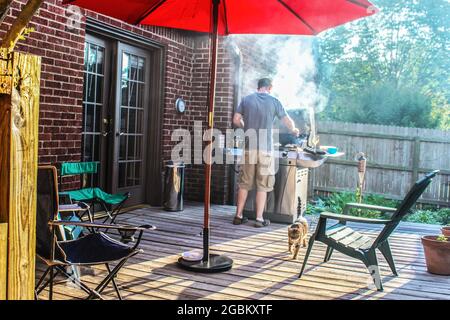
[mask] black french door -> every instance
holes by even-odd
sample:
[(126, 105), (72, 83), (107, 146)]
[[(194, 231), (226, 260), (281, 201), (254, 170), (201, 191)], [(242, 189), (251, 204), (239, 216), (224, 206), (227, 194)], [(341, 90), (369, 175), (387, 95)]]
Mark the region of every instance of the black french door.
[(99, 186), (112, 193), (123, 192), (131, 192), (132, 196), (127, 204), (131, 205), (145, 202), (146, 181), (147, 145), (148, 127), (150, 103), (150, 53), (146, 51), (120, 42), (87, 35), (85, 47), (85, 59), (83, 113), (83, 150), (82, 157), (83, 161), (96, 161), (100, 163), (98, 175), (92, 177), (88, 184)]
[(114, 154), (113, 187), (120, 192), (131, 192), (136, 199), (143, 199), (145, 196), (145, 169), (147, 138), (148, 115), (149, 87), (149, 65), (150, 57), (145, 51), (122, 43), (118, 43), (118, 63), (119, 67), (117, 71), (116, 93), (115, 132), (114, 146), (115, 144)]

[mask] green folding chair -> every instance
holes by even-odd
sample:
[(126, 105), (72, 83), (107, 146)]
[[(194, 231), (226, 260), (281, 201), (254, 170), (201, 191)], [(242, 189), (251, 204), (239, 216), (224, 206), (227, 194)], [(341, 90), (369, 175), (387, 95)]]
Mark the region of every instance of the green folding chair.
[(62, 178), (70, 176), (81, 176), (83, 185), (81, 189), (60, 192), (60, 196), (68, 198), (70, 201), (90, 203), (92, 210), (91, 214), (94, 216), (95, 212), (95, 204), (99, 204), (107, 215), (103, 222), (106, 223), (109, 219), (109, 223), (113, 224), (125, 203), (130, 196), (130, 192), (124, 193), (110, 194), (97, 187), (87, 187), (85, 181), (87, 179), (82, 179), (87, 175), (92, 175), (98, 173), (98, 162), (67, 162), (61, 164), (60, 171), (60, 183), (62, 183)]

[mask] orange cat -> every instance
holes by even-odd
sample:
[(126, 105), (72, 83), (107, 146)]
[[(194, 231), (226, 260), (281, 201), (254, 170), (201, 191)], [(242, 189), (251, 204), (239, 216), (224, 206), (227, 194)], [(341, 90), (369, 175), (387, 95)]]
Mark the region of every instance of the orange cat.
[(292, 246), (294, 246), (293, 259), (297, 259), (298, 254), (300, 246), (306, 247), (307, 241), (308, 229), (308, 224), (306, 218), (300, 217), (297, 221), (288, 227), (288, 251), (292, 253)]

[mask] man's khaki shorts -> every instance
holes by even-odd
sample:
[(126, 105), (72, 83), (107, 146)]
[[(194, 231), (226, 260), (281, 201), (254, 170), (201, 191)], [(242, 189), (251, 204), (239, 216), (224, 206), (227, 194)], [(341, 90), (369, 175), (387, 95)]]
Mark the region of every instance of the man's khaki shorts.
[(244, 162), (240, 165), (239, 180), (239, 188), (251, 191), (256, 186), (257, 191), (269, 192), (273, 190), (275, 179), (275, 169), (273, 157), (268, 153), (260, 151), (245, 151)]

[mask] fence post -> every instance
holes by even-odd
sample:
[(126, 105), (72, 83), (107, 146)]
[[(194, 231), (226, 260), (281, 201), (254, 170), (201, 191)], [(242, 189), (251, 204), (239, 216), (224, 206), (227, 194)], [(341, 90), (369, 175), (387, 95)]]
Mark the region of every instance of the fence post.
[(417, 181), (419, 173), (420, 155), (420, 146), (421, 142), (420, 137), (416, 136), (413, 141), (412, 156), (412, 185), (416, 181)]

